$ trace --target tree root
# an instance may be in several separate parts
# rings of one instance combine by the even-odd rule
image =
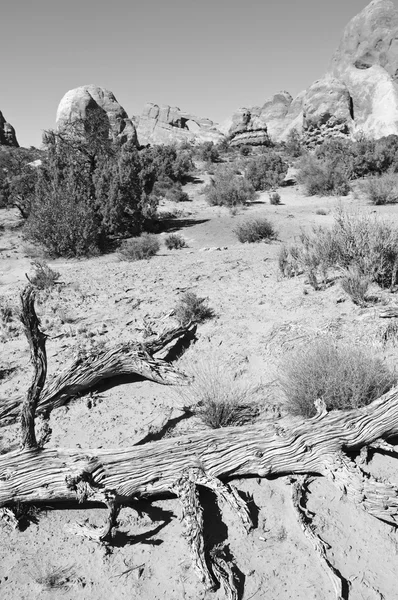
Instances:
[[[330,562],[327,556],[326,550],[328,549],[328,545],[316,534],[314,529],[309,521],[308,512],[303,505],[303,501],[306,491],[306,476],[299,476],[292,485],[292,498],[294,507],[301,527],[305,535],[310,541],[320,558],[322,566],[332,582],[335,593],[336,600],[348,600],[348,584]]]
[[[203,519],[202,508],[199,501],[199,497],[197,485],[198,470],[194,468],[186,470],[174,486],[174,491],[178,498],[182,506],[182,519],[185,531],[184,536],[188,543],[191,553],[194,568],[205,587],[206,590],[215,590],[215,584],[207,565],[204,548],[203,529]]]
[[[347,495],[348,499],[359,507],[378,519],[396,526],[398,525],[398,488],[389,483],[378,480],[370,474],[364,472],[358,465],[342,452],[336,454],[333,458],[331,466],[326,471],[326,475],[343,493]]]

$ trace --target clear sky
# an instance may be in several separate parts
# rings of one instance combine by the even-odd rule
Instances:
[[[40,145],[42,130],[54,127],[57,104],[67,91],[78,86],[92,83],[110,89],[130,116],[140,114],[146,102],[179,106],[182,110],[220,122],[229,117],[238,107],[262,104],[268,97],[280,90],[287,90],[294,96],[324,74],[344,27],[352,17],[366,6],[367,0],[106,0],[1,0],[0,60],[1,64],[0,109],[6,119],[15,127],[20,145]]]

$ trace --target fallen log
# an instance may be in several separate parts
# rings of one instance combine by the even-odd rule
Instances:
[[[51,449],[14,451],[0,456],[0,506],[21,502],[35,503],[86,500],[103,501],[108,492],[115,493],[120,504],[135,498],[172,493],[183,472],[193,468],[200,468],[207,476],[223,480],[250,476],[265,477],[290,474],[316,474],[326,476],[347,493],[351,499],[375,517],[396,525],[398,521],[398,494],[394,487],[366,475],[348,455],[348,451],[357,451],[381,438],[387,439],[398,434],[398,387],[394,389],[369,406],[347,412],[335,411],[306,420],[288,419],[247,426],[200,431],[194,434],[162,440],[124,449]]]
[[[190,324],[184,327],[179,326],[168,331],[144,345],[133,342],[117,345],[113,347],[97,350],[77,358],[45,386],[37,403],[36,414],[43,414],[48,415],[52,410],[65,404],[74,398],[96,387],[105,381],[120,376],[136,375],[163,385],[183,385],[189,380],[185,375],[177,371],[173,365],[167,362],[174,349],[195,336],[196,325]],[[0,426],[16,421],[20,413],[22,402],[21,397],[8,400],[2,400],[0,404]]]

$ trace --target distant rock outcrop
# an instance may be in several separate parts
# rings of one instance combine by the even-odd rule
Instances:
[[[6,121],[1,111],[0,112],[0,146],[19,147],[14,127]]]
[[[137,130],[138,140],[141,145],[152,144],[161,144],[180,143],[186,141],[194,143],[199,143],[209,141],[216,143],[224,139],[224,136],[213,122],[209,119],[198,117],[182,111],[177,107],[163,106],[150,103],[146,104],[142,113],[138,120]]]
[[[288,92],[280,92],[265,102],[263,106],[241,109],[233,115],[230,131],[232,145],[243,143],[254,144],[269,143],[269,138],[274,141],[284,141],[292,130],[297,130],[311,147],[330,137],[351,137],[358,133],[375,138],[398,133],[398,11],[390,0],[373,0],[363,11],[353,18],[344,30],[340,43],[333,57],[327,74],[312,85],[293,100]]]
[[[231,146],[251,145],[255,146],[260,145],[269,145],[270,143],[266,122],[261,117],[261,107],[253,107],[249,109],[243,107],[233,114],[232,118],[232,122],[228,132],[229,141]]]
[[[69,124],[81,119],[85,120],[90,112],[102,115],[106,118],[109,124],[109,131],[112,136],[122,142],[130,140],[137,144],[137,138],[135,126],[123,108],[117,101],[113,93],[101,87],[93,85],[86,85],[74,89],[67,92],[61,100],[57,111],[56,120],[56,124],[58,131]]]
[[[248,144],[253,145],[268,145],[271,140],[277,140],[287,136],[291,128],[295,128],[295,122],[302,112],[302,96],[294,101],[291,95],[285,91],[281,91],[265,101],[261,107],[241,108],[233,114],[231,123],[228,133],[231,145],[236,146]]]

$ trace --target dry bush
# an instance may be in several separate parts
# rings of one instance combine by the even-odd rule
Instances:
[[[212,206],[225,206],[230,207],[243,205],[254,200],[257,195],[251,183],[244,177],[234,174],[232,170],[228,168],[224,168],[218,170],[212,178],[210,184],[205,188],[206,200]]]
[[[313,155],[307,154],[302,157],[299,164],[298,181],[303,184],[307,195],[341,195],[343,196],[348,194],[350,190],[350,173],[347,171],[344,160],[335,160],[328,158],[318,158]]]
[[[275,192],[271,192],[269,195],[270,203],[272,205],[279,205],[281,202],[281,198],[279,193]]]
[[[280,186],[283,182],[288,170],[288,165],[273,149],[267,149],[261,154],[247,160],[245,166],[245,177],[252,185],[256,191],[274,189]]]
[[[345,410],[352,409],[367,405],[389,390],[396,382],[396,375],[392,372],[381,358],[375,356],[366,349],[359,348],[351,343],[341,343],[330,337],[326,337],[317,341],[305,348],[301,347],[286,356],[280,365],[281,375],[281,384],[287,400],[286,405],[290,413],[306,417],[314,416],[316,412],[314,402],[318,399],[323,399],[328,410],[338,409]]]
[[[60,275],[60,273],[53,270],[46,262],[42,261],[33,261],[32,265],[34,268],[34,274],[30,278],[30,282],[37,288],[41,290],[45,289],[49,289],[55,286]]]
[[[272,223],[267,218],[258,218],[242,223],[233,230],[241,243],[251,243],[263,241],[270,241],[276,239],[277,233]]]
[[[156,236],[149,234],[143,234],[139,237],[124,241],[120,249],[120,254],[122,259],[132,261],[148,259],[156,255],[160,248],[160,244]]]
[[[258,386],[244,382],[234,377],[228,365],[217,357],[212,356],[205,363],[204,359],[199,363],[184,369],[192,379],[191,385],[182,387],[177,390],[178,398],[207,426],[214,429],[231,426],[240,426],[255,421],[259,414],[259,406],[255,399],[255,395],[258,390]]]
[[[61,590],[68,591],[72,585],[78,581],[73,567],[56,567],[49,565],[42,567],[36,563],[34,567],[34,571],[30,573],[31,577],[46,591]]]
[[[366,295],[368,291],[370,283],[369,277],[358,270],[358,268],[352,267],[346,270],[341,280],[341,287],[350,297],[354,303],[360,306],[364,306],[366,302]]]
[[[331,229],[319,226],[314,227],[310,233],[303,232],[298,238],[298,242],[287,250],[289,254],[288,259],[292,269],[297,272],[304,271],[315,289],[319,286],[318,278],[325,280],[328,273],[331,269],[343,269],[354,268],[382,287],[392,287],[397,283],[398,260],[398,228],[371,215],[353,215],[340,210],[336,215],[334,224]]]
[[[398,202],[398,174],[394,173],[386,173],[375,177],[370,177],[359,183],[359,189],[372,204],[378,205],[382,205],[396,203]]]
[[[183,236],[182,236],[178,234],[170,234],[164,238],[166,248],[170,250],[175,249],[179,249],[187,247],[187,245],[186,241]]]
[[[214,310],[209,307],[207,298],[201,298],[192,292],[186,292],[180,299],[174,310],[175,317],[181,325],[186,325],[189,323],[201,323],[215,316]]]

